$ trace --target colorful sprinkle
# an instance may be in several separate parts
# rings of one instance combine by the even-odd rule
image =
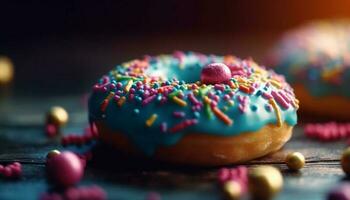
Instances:
[[[149,117],[146,121],[146,126],[150,127],[150,125],[151,127],[153,123],[154,123],[158,116],[157,114],[152,114],[151,117]]]

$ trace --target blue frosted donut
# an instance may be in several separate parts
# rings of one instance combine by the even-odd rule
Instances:
[[[188,164],[213,165],[240,162],[264,155],[281,147],[290,137],[292,128],[297,122],[298,101],[295,97],[292,88],[285,82],[283,77],[258,65],[250,59],[242,60],[232,56],[224,56],[206,55],[190,52],[176,52],[172,55],[148,56],[118,65],[95,84],[89,102],[89,118],[91,122],[96,124],[103,141],[114,144],[117,148],[130,153],[136,152],[162,160],[177,162]],[[257,149],[250,152],[246,148],[253,146]],[[218,153],[213,152],[216,148],[223,151]],[[268,128],[269,133],[261,132]],[[202,156],[199,152],[206,154]],[[246,156],[241,152],[245,151]]]
[[[315,115],[316,114],[326,115],[334,117],[350,118],[348,110],[350,107],[350,91],[348,87],[350,84],[350,22],[345,20],[338,20],[334,21],[318,21],[306,24],[291,31],[287,32],[277,44],[269,56],[269,63],[277,72],[286,76],[288,82],[292,84],[295,89],[297,95],[303,104],[302,109]]]

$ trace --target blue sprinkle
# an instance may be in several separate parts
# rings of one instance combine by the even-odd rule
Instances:
[[[256,110],[257,112],[258,107],[255,105],[251,105],[251,110],[255,112]]]
[[[195,118],[200,118],[200,113],[196,111],[194,113]]]
[[[140,110],[136,108],[135,107],[134,112],[137,116],[140,112]]]

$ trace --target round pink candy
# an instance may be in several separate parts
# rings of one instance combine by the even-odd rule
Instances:
[[[231,72],[229,68],[225,64],[221,63],[211,63],[203,68],[201,72],[201,82],[205,84],[215,84],[224,83],[230,80],[231,76]]]
[[[67,187],[74,185],[80,181],[83,176],[84,172],[84,168],[78,156],[75,154],[71,152],[67,151],[65,151],[47,160],[47,168],[48,174],[53,181],[58,185],[60,186]]]

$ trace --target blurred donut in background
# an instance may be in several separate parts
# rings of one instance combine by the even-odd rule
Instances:
[[[315,21],[301,26],[284,34],[267,56],[266,64],[273,67],[275,71],[286,76],[288,82],[292,85],[295,90],[296,95],[300,101],[300,107],[301,115],[305,114],[309,114],[326,117],[331,117],[337,119],[350,119],[350,45],[350,20],[341,19],[343,20],[323,21]]]

